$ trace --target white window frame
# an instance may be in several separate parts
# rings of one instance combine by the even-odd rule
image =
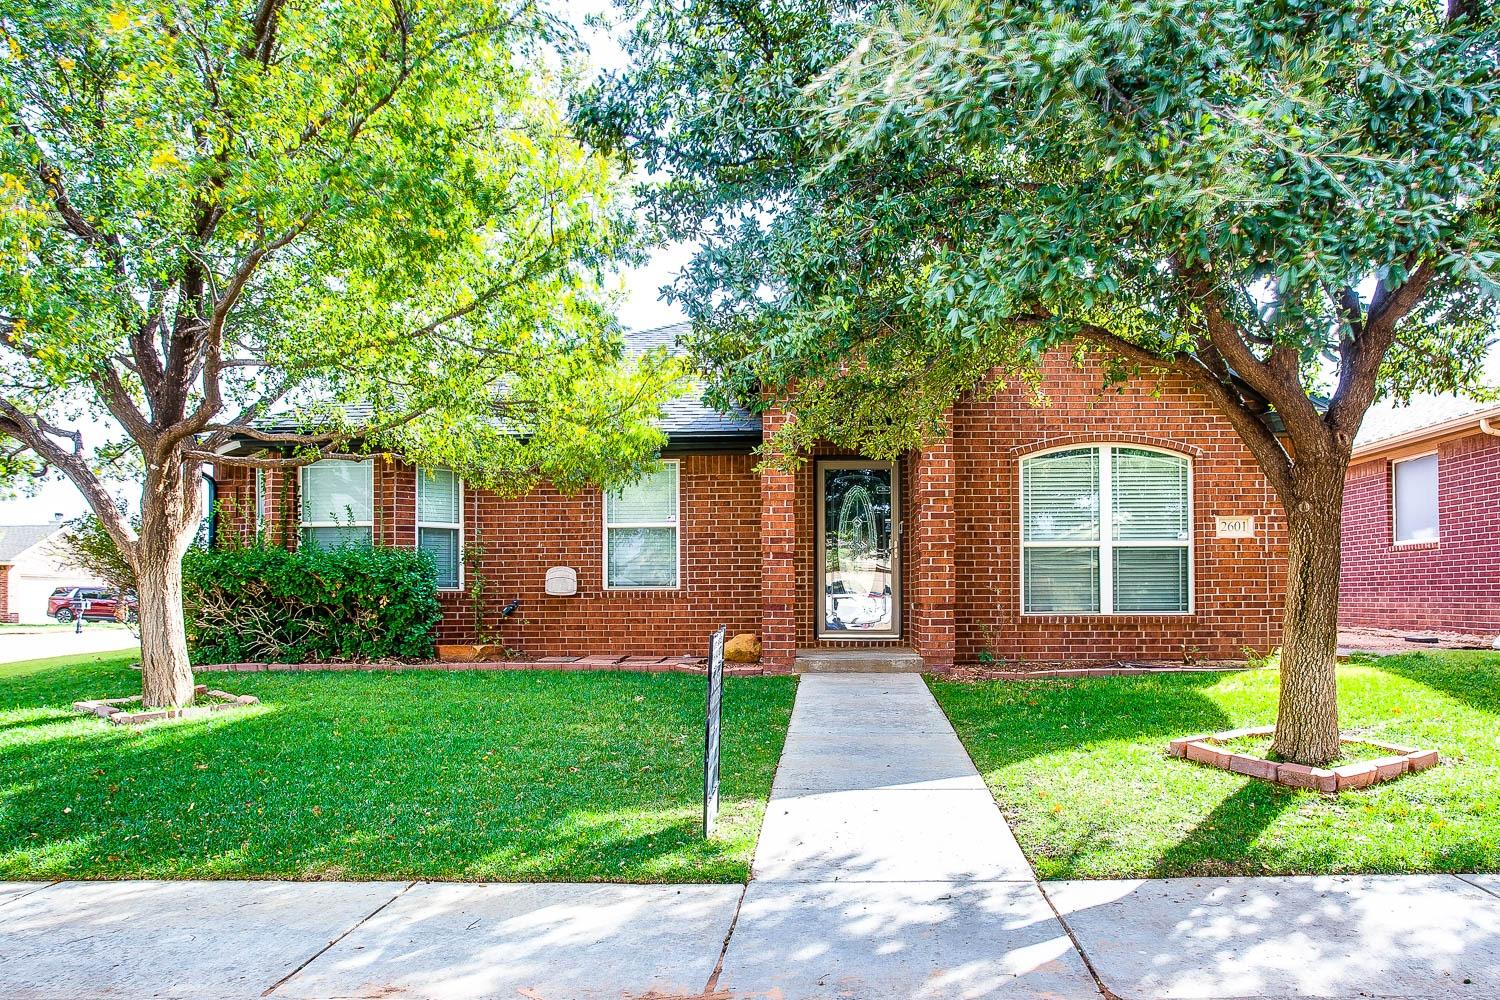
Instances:
[[[372,549],[376,543],[373,518],[376,505],[374,462],[369,460],[353,461],[342,459],[322,459],[299,468],[297,507],[299,518],[298,545],[304,544],[303,529],[329,527],[339,528],[348,527],[355,528],[367,526],[370,530],[370,542]],[[306,485],[305,481],[308,470],[323,462],[337,462],[365,466],[369,472],[370,488],[371,520],[366,521],[310,521],[302,520],[305,504]]]
[[[682,567],[682,534],[681,511],[683,485],[680,459],[660,459],[658,464],[674,466],[677,487],[674,491],[674,508],[671,522],[632,522],[610,523],[608,493],[601,493],[601,519],[603,523],[601,558],[603,574],[603,590],[621,592],[676,591],[683,589],[684,583]],[[612,529],[633,529],[637,528],[670,528],[674,529],[675,585],[624,586],[610,585],[609,556],[609,534]]]
[[[414,465],[414,523],[415,529],[413,545],[419,552],[422,528],[450,530],[457,529],[459,542],[458,549],[458,583],[454,587],[438,587],[440,592],[458,592],[464,590],[465,576],[464,542],[465,538],[465,493],[466,485],[463,479],[454,473],[458,488],[458,508],[459,514],[457,523],[431,522],[421,520],[421,485],[423,469]],[[440,471],[450,472],[454,470],[435,468],[427,471]]]
[[[1438,450],[1434,449],[1418,454],[1407,455],[1399,459],[1392,459],[1389,463],[1389,503],[1392,545],[1398,547],[1432,545],[1440,541],[1442,533],[1441,494],[1442,471]],[[1398,466],[1411,461],[1428,457],[1434,458],[1434,510],[1436,525],[1434,534],[1431,538],[1415,539],[1400,539],[1398,534],[1397,513],[1397,488],[1396,471]]]
[[[1017,520],[1019,549],[1017,576],[1020,611],[1023,617],[1188,617],[1196,614],[1196,539],[1194,462],[1191,456],[1170,449],[1140,444],[1081,442],[1048,448],[1023,455],[1018,464]],[[1184,460],[1187,464],[1187,513],[1188,535],[1186,543],[1155,539],[1135,540],[1114,539],[1112,474],[1113,450],[1118,449],[1154,452]],[[1099,539],[1090,541],[1068,539],[1027,542],[1025,524],[1025,478],[1027,461],[1055,453],[1085,449],[1099,452]],[[1114,548],[1161,548],[1174,546],[1187,548],[1187,603],[1184,611],[1114,611]],[[1099,609],[1092,611],[1026,611],[1025,554],[1028,548],[1097,548],[1099,555]]]

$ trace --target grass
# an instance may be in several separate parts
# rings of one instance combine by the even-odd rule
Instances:
[[[1043,878],[1157,877],[1191,875],[1500,871],[1500,655],[1482,652],[1432,652],[1359,661],[1339,668],[1341,722],[1346,734],[1437,749],[1445,759],[1439,768],[1331,798],[1165,757],[1165,744],[1171,737],[1272,723],[1278,690],[1276,672],[1200,673],[1034,682],[933,682],[933,690],[980,769],[1037,872]]]
[[[133,653],[75,656],[0,665],[0,879],[97,878],[215,878],[531,880],[674,882],[728,882],[744,880],[789,719],[796,684],[791,678],[730,678],[725,688],[720,825],[714,841],[700,837],[704,683],[701,676],[614,672],[200,674],[199,682],[261,697],[261,707],[125,731],[71,712],[73,700],[136,693],[140,686]]]

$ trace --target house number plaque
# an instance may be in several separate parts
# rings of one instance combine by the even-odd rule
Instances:
[[[1252,538],[1256,537],[1255,524],[1255,518],[1251,516],[1216,516],[1216,538]]]

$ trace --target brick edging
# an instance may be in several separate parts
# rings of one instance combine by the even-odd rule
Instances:
[[[1389,756],[1328,768],[1317,768],[1288,762],[1280,763],[1251,755],[1223,749],[1217,744],[1243,737],[1272,735],[1275,726],[1263,726],[1178,738],[1170,741],[1167,749],[1171,756],[1292,787],[1335,793],[1394,779],[1406,773],[1416,773],[1438,765],[1439,752],[1368,739],[1341,737],[1341,742],[1367,745],[1388,751]]]
[[[212,699],[204,703],[174,708],[138,709],[143,697],[138,695],[119,698],[86,700],[73,702],[73,709],[78,713],[95,715],[115,725],[136,725],[159,720],[196,717],[260,703],[254,695],[237,695],[200,684],[195,686],[194,699]],[[133,712],[126,706],[138,706]]]
[[[308,672],[503,672],[526,671],[609,671],[613,672],[706,674],[706,667],[701,659],[599,658],[586,657],[574,660],[521,660],[454,662],[364,662],[272,663],[251,662],[199,665],[194,668],[200,672],[225,672],[238,673],[271,672],[299,673]],[[752,676],[789,674],[794,671],[760,664],[725,664],[725,676]]]
[[[454,662],[432,661],[406,662],[342,662],[288,663],[245,662],[198,665],[194,669],[200,672],[250,673],[255,672],[426,672],[593,671],[706,674],[705,661],[700,657],[589,656],[532,660],[491,660]],[[1190,666],[1123,665],[1110,667],[1056,668],[1016,671],[987,670],[965,667],[941,667],[921,671],[946,680],[1003,680],[1010,681],[1130,676],[1203,672],[1235,672],[1262,668],[1237,663]],[[780,665],[763,662],[757,663],[727,663],[725,676],[780,676],[801,674],[794,664]]]

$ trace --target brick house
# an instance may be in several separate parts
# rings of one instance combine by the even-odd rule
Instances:
[[[1344,495],[1340,625],[1351,627],[1447,631],[1481,635],[1500,634],[1500,406],[1447,397],[1421,399],[1406,407],[1372,409],[1355,444]]]
[[[759,469],[758,445],[784,414],[715,413],[695,398],[677,400],[663,414],[668,439],[660,470],[610,498],[592,490],[568,497],[546,487],[514,500],[466,487],[445,470],[417,470],[403,464],[323,462],[291,474],[221,467],[217,495],[243,514],[220,528],[248,533],[256,519],[276,541],[357,539],[428,549],[439,563],[444,613],[439,641],[461,642],[491,635],[532,657],[608,652],[660,656],[700,653],[718,625],[761,637],[763,666],[790,669],[798,656],[836,649],[882,650],[939,669],[980,661],[1227,660],[1278,644],[1286,535],[1276,497],[1231,427],[1187,381],[1169,377],[1105,392],[1098,372],[1079,370],[1060,354],[1046,360],[1046,406],[1036,407],[1019,389],[977,394],[955,404],[948,438],[890,464],[824,449],[794,472]],[[674,342],[685,326],[629,334],[635,347]],[[521,602],[513,617],[501,618],[501,606]]]

